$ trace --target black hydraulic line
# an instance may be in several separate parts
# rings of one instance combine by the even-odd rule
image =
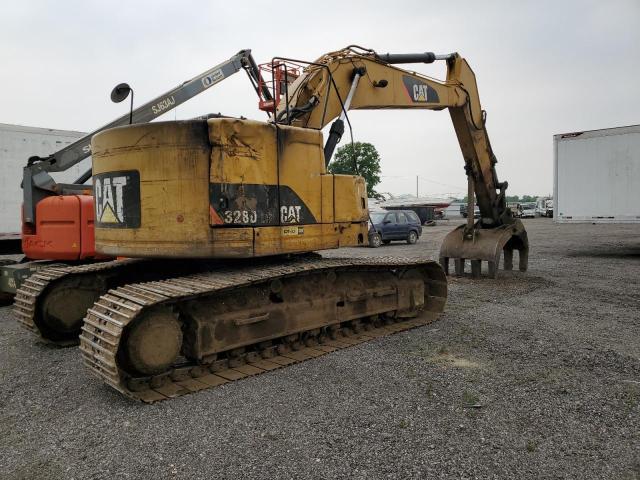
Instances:
[[[345,128],[344,125],[344,121],[338,117],[331,125],[328,138],[324,147],[325,166],[329,166],[328,165],[337,145],[340,141],[344,133]]]
[[[76,179],[73,183],[74,184],[82,185],[83,184],[92,177],[92,170],[90,167],[86,172]]]
[[[432,52],[423,52],[425,53],[407,54],[375,54],[376,58],[390,64],[418,63],[433,63],[436,59],[436,54]]]
[[[267,86],[263,84],[261,86],[259,68],[252,55],[248,53],[245,58],[246,63],[244,66],[247,73],[255,89],[258,94],[262,93],[262,96],[267,100],[273,100],[273,97]]]
[[[329,163],[334,151],[344,132],[344,124],[343,117],[348,120],[348,116],[347,112],[350,107],[352,101],[360,78],[366,74],[366,67],[355,67],[353,71],[353,77],[351,86],[344,104],[342,104],[342,112],[338,119],[331,125],[329,136],[324,149],[325,161],[327,167]],[[353,138],[351,125],[349,124],[351,135]],[[356,172],[357,174],[357,164],[355,164]]]

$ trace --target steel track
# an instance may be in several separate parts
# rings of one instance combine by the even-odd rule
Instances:
[[[37,305],[46,289],[56,281],[71,275],[93,275],[129,264],[136,260],[128,260],[124,261],[116,261],[92,263],[83,265],[53,265],[38,271],[28,277],[17,291],[14,299],[13,312],[20,324],[27,329],[38,335],[43,339],[62,346],[76,345],[79,341],[52,341],[44,336],[38,324],[37,317]]]
[[[158,281],[126,285],[111,290],[100,298],[87,312],[80,337],[80,347],[84,362],[96,376],[128,397],[150,403],[213,387],[310,359],[343,348],[376,338],[430,323],[442,312],[446,301],[446,278],[436,262],[390,258],[370,259],[331,259],[314,258],[294,260],[250,267],[239,266]],[[296,349],[271,347],[257,348],[246,354],[204,365],[185,360],[160,375],[144,377],[132,377],[119,365],[118,356],[128,326],[150,309],[159,306],[176,306],[182,302],[191,301],[274,280],[300,276],[311,273],[324,272],[361,271],[366,274],[378,271],[400,270],[407,268],[419,268],[425,273],[425,296],[424,309],[418,318],[401,319],[397,323],[387,319],[387,325],[374,324],[369,317],[364,324],[366,331],[356,332],[349,328],[338,329],[331,339],[325,335],[307,338],[307,348]]]

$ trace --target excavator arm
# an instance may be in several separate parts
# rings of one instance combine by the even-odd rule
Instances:
[[[479,274],[482,260],[489,261],[489,276],[495,276],[501,250],[505,251],[505,269],[512,269],[512,249],[520,250],[520,270],[526,270],[527,264],[528,242],[526,232],[520,221],[513,218],[506,204],[505,192],[508,182],[499,182],[495,167],[497,161],[491,147],[485,124],[485,114],[481,106],[474,72],[465,59],[458,54],[436,55],[432,53],[379,55],[371,50],[348,47],[340,51],[329,53],[307,66],[302,74],[287,87],[285,97],[279,104],[276,118],[278,122],[308,128],[321,129],[337,118],[331,127],[325,150],[325,159],[328,165],[334,149],[342,134],[347,111],[351,109],[406,109],[449,110],[462,153],[469,184],[469,201],[473,209],[473,198],[477,199],[481,217],[475,225],[470,215],[470,223],[455,230],[444,240],[441,252],[443,267],[448,271],[448,258],[456,259],[456,273],[464,272],[464,259],[470,259],[474,276]],[[438,60],[447,61],[447,79],[443,82],[395,66],[404,63],[431,63]]]

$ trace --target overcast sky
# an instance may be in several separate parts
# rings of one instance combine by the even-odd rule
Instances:
[[[259,63],[281,56],[313,60],[324,53],[355,43],[384,53],[457,52],[466,57],[476,74],[482,103],[488,114],[487,127],[498,161],[498,179],[509,181],[511,194],[544,194],[552,192],[552,134],[640,123],[640,0],[495,2],[368,1],[272,2],[223,1],[52,1],[3,0],[0,19],[0,123],[90,131],[125,113],[127,104],[111,104],[109,94],[115,84],[126,81],[135,89],[137,106],[231,56],[242,48],[250,48]],[[396,193],[415,193],[415,176],[420,175],[420,194],[460,193],[465,190],[463,162],[448,113],[426,111],[358,111],[350,114],[356,140],[374,143],[381,155],[383,181],[378,190]],[[187,118],[212,112],[265,120],[246,75],[239,73],[160,119]],[[411,65],[417,71],[443,79],[445,65]]]

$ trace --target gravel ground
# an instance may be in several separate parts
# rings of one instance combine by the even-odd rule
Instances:
[[[79,350],[51,348],[18,327],[8,308],[0,308],[0,477],[9,479],[216,478],[640,478],[640,226],[555,225],[548,219],[526,220],[531,242],[530,269],[526,274],[502,272],[498,280],[451,279],[447,311],[435,324],[340,351],[302,364],[159,404],[143,405],[129,401],[91,377],[80,362]],[[429,227],[417,246],[393,245],[376,249],[348,249],[350,255],[377,255],[436,256],[442,238],[452,226]]]

